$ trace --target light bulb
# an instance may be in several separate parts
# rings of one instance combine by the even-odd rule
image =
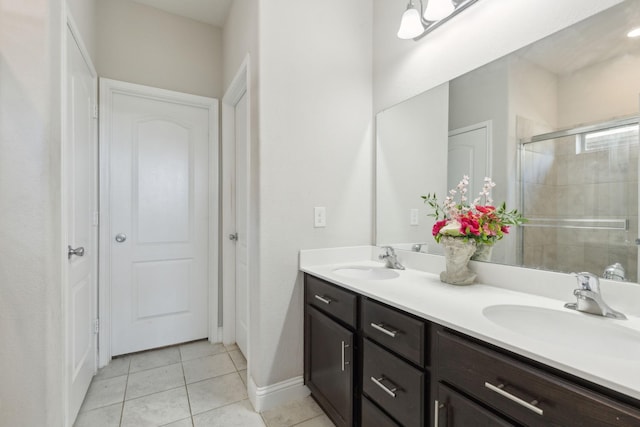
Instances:
[[[410,2],[406,10],[403,14],[401,19],[401,23],[398,31],[397,36],[402,39],[411,39],[416,37],[420,35],[424,32],[424,28],[422,24],[418,10],[413,6],[412,2]]]
[[[450,15],[454,12],[455,8],[451,0],[428,0],[427,6],[423,16],[428,21],[438,21],[443,19]]]
[[[628,32],[627,35],[630,38],[635,38],[640,37],[640,27],[637,27]]]

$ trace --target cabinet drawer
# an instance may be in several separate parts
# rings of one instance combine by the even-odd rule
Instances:
[[[318,308],[344,322],[354,328],[356,327],[357,311],[357,295],[319,279],[313,276],[305,275],[305,293],[306,302]]]
[[[425,323],[406,314],[368,299],[363,299],[362,306],[362,328],[366,336],[422,367],[426,364],[425,351],[426,344]]]
[[[362,390],[371,400],[375,402],[401,424],[406,427],[423,426],[424,422],[424,373],[367,339],[363,339],[363,380]]]
[[[617,402],[609,398],[579,386],[502,354],[446,332],[438,332],[438,372],[441,380],[450,384],[521,423],[532,426],[545,425],[574,426],[640,426],[640,410]]]
[[[374,404],[365,397],[362,397],[362,414],[361,427],[402,427],[394,421],[382,411]]]

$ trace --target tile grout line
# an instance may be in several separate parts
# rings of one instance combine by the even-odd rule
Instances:
[[[181,361],[181,367],[183,375],[184,386],[188,404],[191,424],[192,427],[195,425],[193,418],[193,414],[191,406],[190,398],[189,393],[187,386],[186,377],[184,370],[184,361],[182,358],[182,351],[179,349]]]
[[[122,427],[124,413],[124,409],[126,400],[126,394],[128,386],[128,383],[131,365],[131,358],[129,358],[128,361],[127,373],[127,377],[125,385],[125,391],[124,389],[122,404],[120,416],[119,427]]]

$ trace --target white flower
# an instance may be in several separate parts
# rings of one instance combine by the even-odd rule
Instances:
[[[455,236],[460,236],[460,230],[461,224],[456,220],[452,220],[440,229],[439,234]]]

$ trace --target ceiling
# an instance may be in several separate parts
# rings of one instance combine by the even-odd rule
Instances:
[[[223,27],[231,4],[232,0],[132,0],[135,2],[163,10],[170,13],[186,17],[218,27]]]
[[[640,39],[629,39],[625,34],[632,29],[640,26],[640,2],[631,2],[622,3],[556,33],[518,51],[518,55],[527,59],[558,75],[570,74],[588,66],[614,58],[622,56],[627,53],[640,50]]]

